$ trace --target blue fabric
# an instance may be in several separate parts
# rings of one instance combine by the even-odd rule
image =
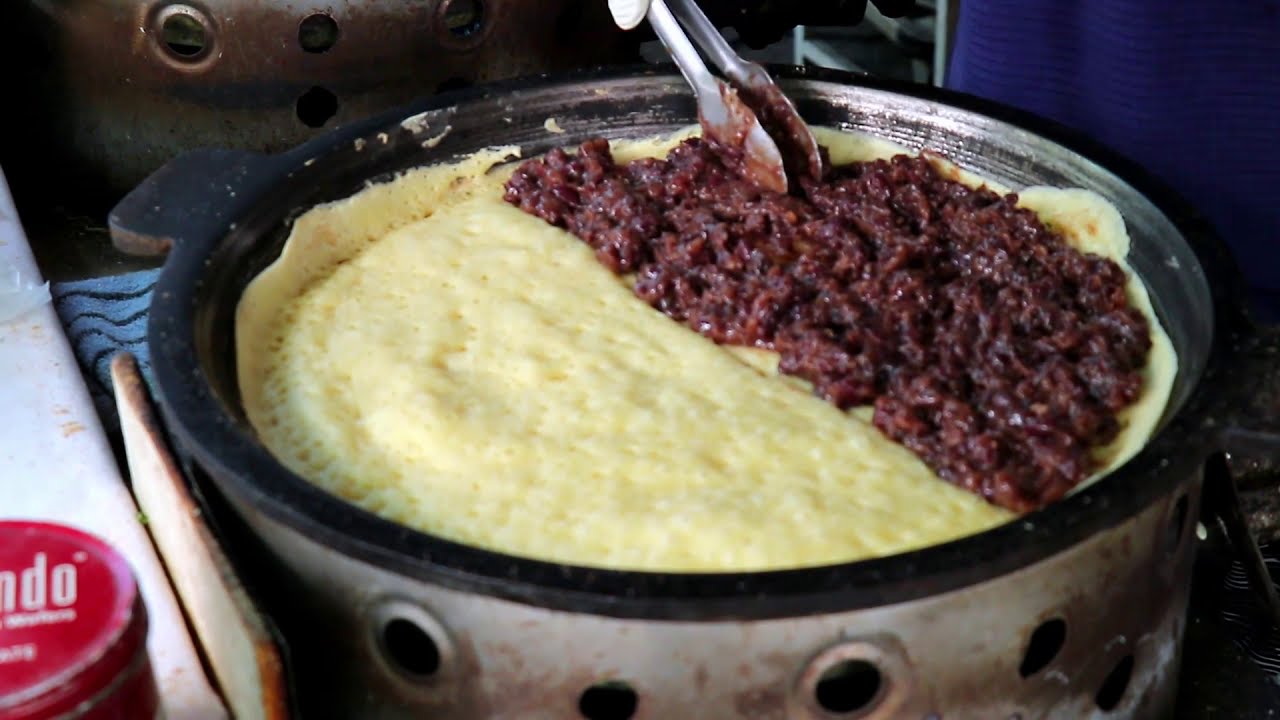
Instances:
[[[159,269],[99,278],[51,284],[51,293],[55,309],[66,332],[85,377],[90,393],[107,430],[112,433],[120,429],[110,376],[110,361],[117,352],[126,351],[134,355],[145,378],[150,381],[149,351],[146,342],[147,313],[153,287],[159,273]]]
[[[1031,111],[1082,131],[1132,158],[1176,188],[1208,218],[1231,247],[1256,291],[1254,298],[1272,318],[1280,307],[1280,11],[1280,0],[962,0],[947,83],[952,88]]]
[[[1205,215],[1232,249],[1250,284],[1252,301],[1262,321],[1280,321],[1280,2],[1272,0],[962,0],[947,86],[1033,112],[1079,130],[1135,160],[1179,191]],[[1280,632],[1262,611],[1239,563],[1234,563],[1227,577],[1221,617],[1238,645],[1265,669],[1280,678]],[[1263,548],[1269,567],[1280,571],[1280,546]]]

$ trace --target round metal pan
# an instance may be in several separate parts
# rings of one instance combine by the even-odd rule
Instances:
[[[1245,374],[1275,385],[1270,340],[1262,339],[1243,313],[1238,274],[1224,246],[1185,202],[1124,158],[1070,131],[1008,108],[933,88],[814,69],[776,70],[779,81],[809,123],[869,132],[914,149],[930,148],[974,173],[1015,188],[1031,185],[1090,188],[1113,202],[1125,219],[1133,243],[1129,261],[1143,280],[1179,357],[1179,371],[1162,427],[1140,453],[1112,474],[1051,506],[979,535],[899,555],[846,564],[788,571],[683,574],[602,570],[536,561],[465,546],[397,525],[330,495],[284,468],[256,439],[240,407],[234,362],[234,308],[246,284],[279,254],[292,219],[318,203],[339,199],[411,167],[448,160],[491,146],[519,145],[523,158],[594,136],[637,138],[692,124],[697,114],[688,89],[671,69],[610,69],[515,81],[442,95],[338,130],[278,156],[212,150],[192,152],[166,165],[117,205],[110,222],[116,244],[135,253],[169,252],[150,307],[149,336],[155,387],[174,440],[210,485],[286,565],[292,542],[320,551],[411,583],[557,612],[649,621],[744,622],[852,612],[947,596],[1076,557],[1076,570],[1103,588],[1112,572],[1171,574],[1166,612],[1181,618],[1192,542],[1184,540],[1199,511],[1205,458],[1231,449],[1264,455],[1277,447],[1270,416],[1256,414],[1265,394],[1241,389],[1238,379]],[[1142,547],[1171,546],[1170,557],[1117,549],[1135,531]],[[564,133],[547,132],[546,119],[553,117]],[[1179,619],[1167,627],[1173,639],[1182,636]]]

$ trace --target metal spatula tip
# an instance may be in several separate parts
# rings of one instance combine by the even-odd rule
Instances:
[[[647,17],[656,33],[693,89],[696,96],[704,132],[731,146],[741,146],[746,155],[746,174],[766,189],[786,191],[789,173],[795,173],[794,181],[804,177],[821,179],[823,165],[820,150],[810,130],[793,105],[761,66],[740,57],[698,7],[695,0],[649,0]],[[725,85],[710,73],[699,52],[699,48],[705,51],[737,92],[725,93]]]

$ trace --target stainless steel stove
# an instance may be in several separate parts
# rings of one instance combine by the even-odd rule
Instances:
[[[42,274],[54,283],[104,277],[158,266],[159,261],[128,256],[112,248],[106,226],[106,214],[120,193],[89,182],[78,184],[67,180],[81,175],[50,164],[48,147],[38,142],[24,142],[7,133],[0,157],[0,167],[5,167],[19,213]],[[1280,687],[1230,641],[1220,618],[1224,565],[1219,549],[1209,543],[1197,562],[1186,641],[1177,717],[1192,720],[1219,718],[1280,718]],[[119,454],[120,437],[112,434],[111,441]],[[778,53],[797,53],[793,44]],[[117,456],[121,468],[126,467],[122,458]]]

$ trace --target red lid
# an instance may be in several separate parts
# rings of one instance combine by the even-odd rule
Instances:
[[[136,667],[139,654],[145,655],[146,616],[135,582],[127,562],[103,541],[74,529],[45,523],[0,521],[0,720],[26,720],[55,716],[103,693],[126,671]]]

